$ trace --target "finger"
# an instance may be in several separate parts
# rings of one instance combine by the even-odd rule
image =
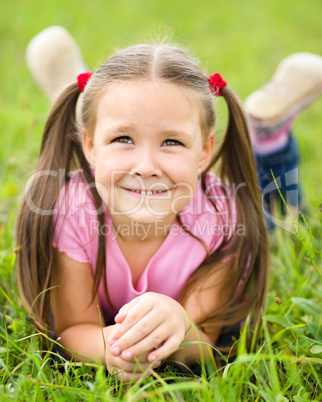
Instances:
[[[115,324],[111,329],[111,330],[106,340],[107,340],[108,345],[111,346],[115,343],[117,339],[116,334],[120,325],[121,324]]]
[[[112,368],[122,369],[128,371],[133,371],[135,367],[137,364],[142,365],[140,366],[146,365],[145,369],[151,362],[148,361],[148,353],[143,354],[139,357],[136,358],[131,361],[125,360],[120,356],[115,356],[111,354],[110,350],[108,350],[106,354],[106,365],[109,371],[109,373]]]
[[[121,324],[128,313],[131,309],[133,307],[137,304],[137,299],[139,298],[136,298],[129,303],[125,305],[120,309],[118,314],[113,318],[116,323],[110,332],[109,336],[107,337],[107,341],[111,347],[114,343],[115,343],[117,339],[119,339],[122,334],[126,332],[127,329],[130,324],[126,324],[121,327]]]
[[[170,337],[166,342],[158,348],[157,348],[148,354],[148,359],[150,362],[163,360],[170,356],[173,353],[180,347],[181,343],[181,341],[179,337]]]
[[[109,365],[109,370],[112,366],[112,369],[123,370],[129,372],[143,372],[149,368],[153,368],[154,362],[150,362],[146,360],[144,362],[140,362],[137,358],[137,360],[129,361],[129,362],[119,357],[119,358]]]
[[[114,376],[115,375],[121,381],[125,382],[138,381],[141,377],[146,378],[149,374],[150,376],[150,372],[146,371],[147,372],[134,372],[130,371],[128,372],[124,370],[119,370],[115,368],[110,374]]]
[[[127,314],[130,309],[136,305],[139,300],[139,298],[137,297],[130,302],[121,307],[121,308],[118,312],[114,318],[114,320],[116,323],[120,323],[123,321]]]
[[[149,350],[147,353],[143,353],[137,356],[133,356],[133,358],[131,359],[123,359],[125,358],[121,355],[117,357],[121,359],[122,359],[127,362],[128,361],[132,361],[130,362],[143,364],[147,363],[150,364],[152,363],[148,360],[148,357],[149,353],[153,350]]]
[[[109,373],[113,375],[113,374],[117,374],[119,376],[122,372],[125,373],[131,374],[135,376],[142,376],[142,373],[148,373],[159,366],[161,364],[160,360],[152,363],[148,362],[142,364],[137,362],[136,363],[130,362],[120,362],[120,359],[113,368],[108,368]]]
[[[108,341],[111,344],[112,341],[120,339],[125,333],[134,327],[136,323],[143,319],[143,317],[147,316],[152,309],[152,307],[147,304],[138,303],[134,307],[129,310],[125,318],[121,324],[116,324],[114,330],[110,334]]]
[[[160,348],[160,344],[161,345],[168,339],[169,335],[168,329],[163,325],[157,327],[146,336],[136,343],[124,349],[121,355],[124,360],[131,360],[136,357],[147,354],[147,358],[152,352]],[[123,337],[122,337],[120,341],[123,341]]]
[[[153,369],[148,369],[147,371],[140,373],[127,372],[123,371],[118,373],[117,375],[118,379],[123,381],[124,382],[138,381],[138,380],[146,378],[154,373]]]
[[[149,314],[144,317],[118,339],[113,345],[110,352],[114,355],[119,355],[127,349],[139,344],[135,349],[133,355],[128,349],[125,358],[130,361],[133,356],[139,356],[140,354],[145,353],[162,343],[169,335],[168,329],[163,324],[160,331],[159,327],[162,322],[162,318],[160,316],[153,314]]]

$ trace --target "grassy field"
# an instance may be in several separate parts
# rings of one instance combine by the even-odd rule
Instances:
[[[24,53],[27,43],[36,33],[50,25],[64,25],[80,43],[87,64],[93,69],[116,48],[157,37],[172,34],[173,41],[190,47],[209,74],[219,71],[243,100],[268,79],[281,59],[294,52],[305,51],[322,54],[321,29],[322,4],[320,0],[295,1],[287,0],[225,0],[174,1],[122,0],[118,1],[78,0],[45,2],[38,0],[17,0],[1,6],[0,21],[0,64],[2,77],[0,87],[0,348],[0,400],[39,401],[119,400],[134,401],[146,400],[237,401],[297,401],[322,400],[322,262],[321,250],[322,206],[322,144],[321,139],[322,117],[321,113],[322,99],[318,100],[296,120],[294,129],[301,148],[301,176],[307,202],[307,214],[304,221],[290,232],[277,229],[271,237],[271,277],[259,345],[254,345],[249,353],[245,352],[243,336],[239,342],[237,359],[223,368],[211,368],[209,377],[180,376],[170,370],[133,384],[123,384],[106,375],[104,368],[93,363],[81,364],[66,363],[64,374],[51,365],[50,353],[40,353],[39,339],[20,301],[16,285],[14,243],[13,233],[18,202],[27,180],[31,174],[37,157],[43,124],[50,104],[32,80],[25,63]],[[217,104],[218,119],[217,130],[219,137],[224,128],[226,112],[224,104],[219,100]]]

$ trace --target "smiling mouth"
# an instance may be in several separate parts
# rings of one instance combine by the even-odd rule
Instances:
[[[164,190],[157,190],[153,191],[149,190],[137,190],[125,188],[125,190],[135,193],[143,195],[148,195],[163,194],[167,193],[170,189]]]

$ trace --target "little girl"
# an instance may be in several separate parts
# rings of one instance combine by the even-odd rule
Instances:
[[[69,355],[81,360],[88,358],[103,361],[110,373],[116,373],[125,380],[136,379],[169,358],[185,365],[191,365],[203,358],[207,361],[211,358],[208,345],[216,345],[221,334],[252,313],[253,323],[258,319],[266,295],[268,264],[268,245],[251,145],[244,114],[239,100],[219,74],[207,77],[195,61],[182,50],[171,46],[142,44],[119,51],[107,59],[95,73],[82,74],[60,94],[49,114],[45,127],[36,172],[29,182],[17,221],[18,275],[22,297],[39,329],[52,329]],[[223,97],[227,103],[229,119],[225,137],[215,152],[215,117],[213,95]],[[81,128],[76,124],[76,105],[82,91]],[[209,171],[218,163],[219,178]],[[185,342],[192,342],[191,346],[179,347]]]

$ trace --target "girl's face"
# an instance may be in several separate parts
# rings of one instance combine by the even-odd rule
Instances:
[[[107,205],[114,224],[127,222],[131,219],[142,224],[161,222],[173,223],[177,213],[189,203],[196,189],[199,174],[207,167],[212,155],[214,146],[214,132],[209,133],[207,141],[202,140],[198,98],[187,91],[172,84],[156,81],[128,81],[107,89],[98,103],[96,125],[92,139],[83,132],[83,148],[89,163],[95,167],[95,181],[100,194]]]

